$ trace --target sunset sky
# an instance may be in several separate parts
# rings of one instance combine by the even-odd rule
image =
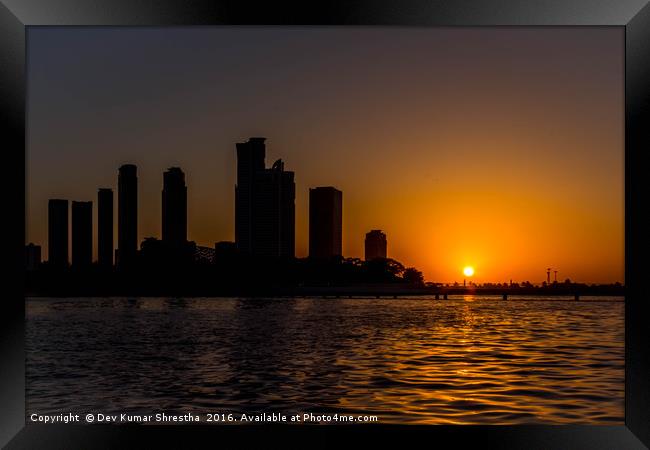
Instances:
[[[188,188],[188,238],[209,247],[219,240],[234,240],[235,143],[256,135],[267,137],[267,166],[280,157],[296,175],[296,256],[306,256],[308,245],[308,188],[332,185],[343,191],[343,256],[362,257],[365,232],[381,228],[388,236],[388,256],[423,271],[427,281],[463,282],[463,266],[475,267],[474,282],[543,281],[548,267],[558,270],[558,278],[586,282],[624,282],[624,37],[622,28],[205,27],[189,28],[28,28],[27,241],[42,245],[47,257],[47,199],[96,200],[98,187],[117,187],[117,168],[126,162],[139,165],[139,237],[160,236],[162,172],[172,165],[184,169]]]

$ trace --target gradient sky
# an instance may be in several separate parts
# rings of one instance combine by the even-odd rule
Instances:
[[[344,191],[343,255],[362,258],[364,233],[377,227],[387,233],[389,256],[423,271],[427,281],[462,282],[464,265],[476,267],[475,281],[544,281],[547,267],[558,269],[558,278],[586,282],[624,282],[624,37],[622,28],[203,27],[191,28],[28,28],[27,240],[40,244],[47,256],[47,198],[96,201],[97,187],[116,187],[118,165],[135,162],[139,171],[139,237],[160,236],[162,173],[167,167],[179,165],[185,172],[188,188],[188,238],[209,247],[219,240],[234,240],[235,143],[256,135],[267,137],[267,166],[280,157],[296,175],[296,256],[306,256],[308,245],[308,187],[332,185]]]

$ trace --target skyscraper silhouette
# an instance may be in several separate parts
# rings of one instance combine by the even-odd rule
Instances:
[[[171,167],[163,175],[162,206],[162,240],[167,246],[180,247],[187,243],[187,188],[185,184],[185,176],[182,170],[177,167]]]
[[[237,247],[241,253],[264,257],[294,257],[295,251],[295,193],[294,172],[285,171],[282,160],[277,160],[270,169],[265,169],[265,138],[249,138],[248,142],[236,144],[237,152],[237,172],[235,224],[235,235]]]
[[[61,268],[67,266],[68,262],[68,201],[60,199],[50,199],[48,203],[48,262],[51,266]]]
[[[92,263],[92,202],[82,202],[72,201],[72,266],[76,268],[89,267]]]
[[[332,187],[318,187],[309,190],[309,256],[313,258],[325,258],[342,255],[342,192]]]
[[[366,234],[365,241],[365,260],[368,261],[378,258],[387,258],[387,242],[386,235],[380,230],[372,230]]]
[[[118,265],[123,266],[132,265],[137,254],[137,209],[138,205],[137,194],[137,166],[130,164],[119,167],[118,184],[118,246],[117,261]]]
[[[238,249],[243,253],[252,253],[253,244],[252,242],[253,228],[252,224],[253,218],[253,206],[255,174],[265,170],[265,138],[251,138],[245,143],[236,143],[237,155],[237,183],[235,187],[235,239]]]
[[[106,267],[112,266],[113,262],[113,191],[109,188],[100,188],[98,192],[98,230],[97,237],[98,261],[99,265]]]

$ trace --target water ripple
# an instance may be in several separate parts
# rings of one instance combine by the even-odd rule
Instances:
[[[539,299],[532,301],[463,298],[442,301],[421,298],[399,299],[209,299],[131,298],[27,299],[27,412],[50,413],[100,410],[105,413],[198,412],[330,412],[379,415],[381,423],[472,424],[567,423],[600,424],[623,424],[624,387],[624,303]]]

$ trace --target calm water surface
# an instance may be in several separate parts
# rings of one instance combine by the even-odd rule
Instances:
[[[137,413],[280,412],[287,413],[322,412],[377,415],[380,423],[479,424],[562,423],[623,424],[624,410],[624,304],[621,297],[612,302],[535,299],[460,298],[445,300],[418,298],[382,299],[89,298],[61,299],[27,299],[27,411],[41,414],[73,412]]]

